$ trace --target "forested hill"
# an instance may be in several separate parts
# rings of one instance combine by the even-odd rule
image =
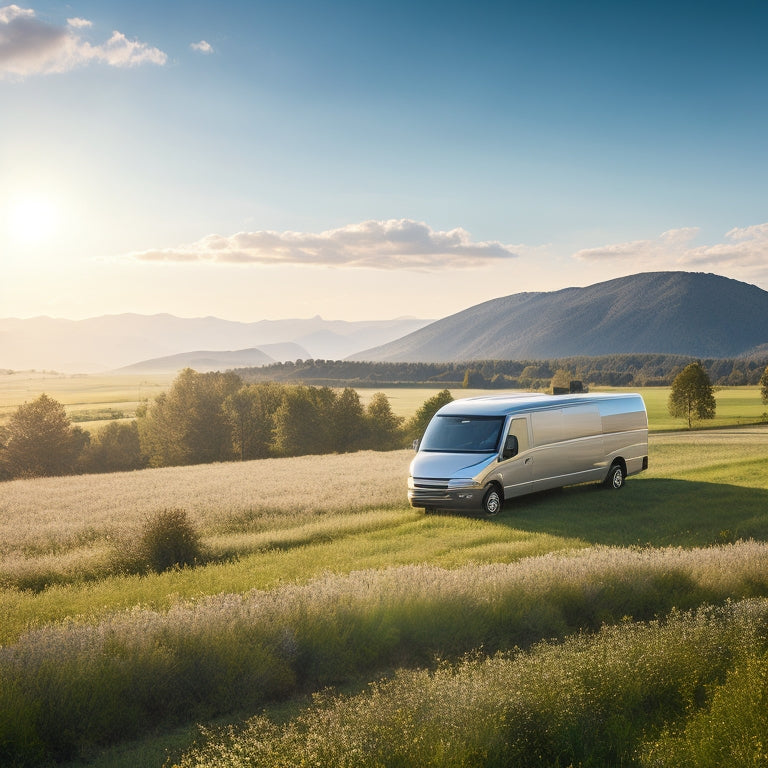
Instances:
[[[710,358],[726,358],[746,355],[768,342],[768,292],[755,286],[713,274],[678,272],[641,273],[582,288],[569,288],[553,292],[521,293],[491,300],[437,321],[397,340],[354,355],[353,360],[415,362],[442,362],[498,359],[522,360],[635,353],[674,354]]]

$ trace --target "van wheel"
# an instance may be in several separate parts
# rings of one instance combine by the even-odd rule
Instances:
[[[620,463],[614,463],[611,468],[604,482],[606,488],[617,490],[623,487],[625,480],[624,470]]]
[[[482,506],[483,511],[486,516],[494,516],[499,513],[503,504],[503,500],[498,487],[494,485],[492,485],[485,494],[483,499]]]

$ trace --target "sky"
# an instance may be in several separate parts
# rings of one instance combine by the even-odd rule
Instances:
[[[443,317],[492,298],[525,291],[552,291],[646,271],[679,270],[717,273],[768,288],[768,5],[764,0],[631,2],[532,0],[525,2],[251,0],[236,2],[79,0],[6,5],[0,4],[0,317],[48,316],[75,319],[129,312],[250,321],[320,316],[337,321]]]

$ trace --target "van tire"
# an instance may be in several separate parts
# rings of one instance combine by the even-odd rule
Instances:
[[[611,467],[607,476],[604,482],[605,487],[614,490],[618,490],[623,487],[625,480],[625,472],[622,464],[618,462],[614,462]]]
[[[503,505],[503,497],[499,487],[494,484],[490,486],[483,497],[482,506],[483,513],[488,517],[497,515],[500,512]]]

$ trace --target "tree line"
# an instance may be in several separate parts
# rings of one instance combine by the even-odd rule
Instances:
[[[446,388],[426,400],[409,421],[393,413],[387,395],[378,391],[364,407],[356,390],[273,382],[246,383],[236,372],[201,373],[185,368],[167,391],[140,406],[132,422],[114,421],[93,435],[72,423],[63,405],[45,394],[20,406],[0,430],[0,479],[133,470],[143,468],[365,450],[391,450],[407,446],[422,435],[434,412],[454,398]],[[675,417],[686,418],[690,427],[694,420],[714,418],[715,404],[711,378],[703,364],[697,361],[684,367],[673,379],[668,411]],[[763,402],[768,404],[768,366],[755,381],[760,385]],[[561,367],[548,381],[550,385],[561,377],[566,384],[571,372]]]
[[[141,468],[365,450],[390,450],[405,447],[421,435],[435,411],[453,398],[446,388],[427,400],[409,421],[393,413],[387,396],[379,391],[364,407],[356,390],[268,382],[246,383],[234,372],[201,373],[185,368],[167,391],[140,406],[132,422],[112,422],[93,435],[70,422],[63,405],[45,394],[20,406],[0,431],[0,479],[132,470]]]
[[[248,382],[265,381],[292,382],[331,386],[377,387],[409,386],[420,384],[456,387],[516,389],[547,389],[557,370],[572,370],[574,378],[584,382],[585,386],[670,386],[678,374],[689,364],[698,361],[714,385],[723,386],[757,385],[768,362],[768,358],[709,359],[697,360],[687,356],[668,354],[617,354],[593,357],[577,356],[543,360],[518,361],[506,360],[436,363],[404,363],[320,360],[312,359],[270,364],[262,367],[237,369],[236,373]]]

